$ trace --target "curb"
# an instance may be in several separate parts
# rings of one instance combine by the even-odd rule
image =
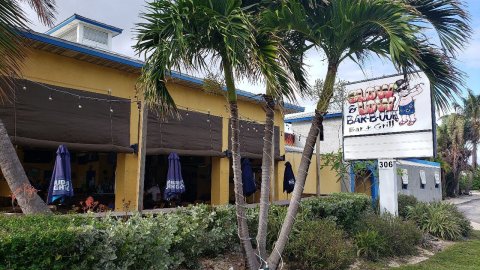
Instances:
[[[461,205],[466,204],[471,202],[480,200],[480,196],[479,198],[473,198],[469,200],[455,204],[454,203],[452,204],[459,206],[457,205]]]

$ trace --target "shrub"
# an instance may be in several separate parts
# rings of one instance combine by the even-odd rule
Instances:
[[[285,252],[291,266],[296,267],[295,269],[343,269],[349,266],[354,261],[354,252],[351,244],[346,239],[346,234],[343,230],[336,228],[336,224],[331,220],[319,220],[315,221],[307,221],[303,222],[298,231],[291,236]]]
[[[207,206],[195,206],[177,212],[150,217],[133,216],[126,220],[120,220],[113,218],[96,219],[76,216],[29,216],[0,218],[0,269],[175,269],[181,266],[192,268],[196,268],[198,258],[207,256],[220,254],[237,245],[235,217],[233,207],[224,207],[213,209]]]
[[[478,168],[474,171],[472,185],[472,190],[480,190],[480,168]]]
[[[363,248],[362,244],[370,244],[369,248],[378,252],[378,257],[398,256],[411,255],[416,254],[417,250],[416,246],[421,242],[422,234],[413,222],[409,221],[403,221],[401,218],[386,214],[381,216],[373,214],[369,214],[361,219],[361,220],[358,224],[357,233],[355,238],[357,241],[359,235],[364,238],[359,239],[362,241],[370,241],[373,243],[360,243],[356,242],[358,248]],[[379,233],[374,239],[373,233],[367,234],[368,231]],[[379,238],[382,238],[386,244],[382,249],[382,242]],[[371,258],[371,254],[367,254],[366,258]],[[369,237],[371,239],[363,239]],[[363,254],[361,250],[359,254]],[[377,259],[374,256],[373,259]],[[378,242],[373,242],[374,240]]]
[[[307,218],[311,220],[325,218],[329,217],[334,219],[336,223],[348,232],[351,232],[355,227],[355,223],[371,209],[371,198],[364,194],[352,193],[337,193],[329,196],[316,198],[308,200],[302,201],[302,211],[304,211]]]
[[[460,194],[469,194],[471,189],[472,189],[473,181],[471,173],[465,173],[464,175],[463,173],[459,180],[459,184]]]
[[[425,232],[446,240],[457,240],[462,237],[468,237],[471,232],[470,222],[465,217],[454,205],[446,203],[433,203],[429,204],[425,203],[419,203],[408,211],[407,218],[415,222],[419,228]]]
[[[378,231],[371,230],[367,230],[363,231],[357,233],[354,238],[355,243],[357,250],[357,256],[362,257],[374,261],[378,260],[383,253],[384,255],[387,248],[387,244],[384,237],[381,236]]]
[[[175,269],[179,267],[196,268],[199,257],[216,256],[234,248],[239,248],[234,207],[230,206],[213,208],[205,205],[201,205],[183,209],[176,212],[147,217],[135,216],[125,220],[111,217],[96,219],[91,217],[74,215],[54,216],[38,216],[0,217],[0,269]],[[345,228],[350,228],[354,222],[370,208],[370,202],[367,196],[355,194],[337,194],[329,197],[313,198],[303,202],[296,219],[296,224],[292,231],[292,235],[298,234],[307,221],[320,218],[327,218],[336,222]],[[287,209],[283,206],[272,206],[270,210],[267,240],[267,248],[271,249],[282,225]],[[251,235],[255,235],[257,226],[258,208],[247,210]]]
[[[292,234],[299,230],[298,226],[304,221],[310,221],[327,218],[334,221],[340,226],[351,230],[354,226],[354,222],[364,215],[367,211],[371,209],[370,198],[364,194],[346,193],[339,193],[323,197],[313,197],[302,201],[299,211],[295,219],[295,225],[292,230]],[[276,241],[287,211],[287,206],[270,205],[267,238],[267,249],[271,249]],[[247,211],[248,224],[251,235],[255,235],[257,230],[258,222],[258,208],[249,208]],[[256,246],[256,240],[252,238],[252,244]]]
[[[398,212],[399,216],[405,219],[406,218],[408,213],[408,209],[415,206],[418,202],[417,198],[411,195],[398,194]]]

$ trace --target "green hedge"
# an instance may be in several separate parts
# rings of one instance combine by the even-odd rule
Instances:
[[[413,255],[417,253],[417,245],[421,243],[422,233],[412,221],[404,221],[401,217],[396,217],[386,214],[380,216],[375,214],[367,214],[358,223],[357,232],[354,237],[358,255],[374,261],[382,257],[400,256]]]
[[[407,217],[409,207],[410,208],[415,207],[418,203],[418,202],[417,198],[411,195],[398,194],[398,215],[404,219],[408,218]]]
[[[364,194],[356,193],[337,193],[330,196],[317,198],[319,199],[305,200],[302,204],[302,211],[306,212],[307,218],[311,220],[330,217],[333,218],[336,223],[348,232],[352,232],[355,228],[357,222],[367,211],[371,210],[371,198]]]
[[[214,209],[205,205],[188,208],[178,212],[150,217],[133,216],[127,220],[111,218],[98,219],[74,216],[42,216],[4,217],[0,218],[0,261],[5,262],[0,265],[0,269],[174,269],[181,265],[190,268],[195,268],[198,258],[218,254],[236,246],[236,226],[232,207],[221,207]]]
[[[408,211],[407,218],[415,222],[420,229],[427,233],[446,240],[458,240],[464,237],[468,237],[471,233],[472,228],[468,219],[458,209],[455,205],[442,202],[437,202],[435,203],[419,203],[413,207],[409,208]]]
[[[327,219],[301,222],[302,224],[298,226],[299,231],[292,235],[285,251],[285,256],[288,260],[290,269],[319,269],[326,270],[345,269],[355,260],[355,253],[352,245],[346,237],[346,233],[336,225],[334,221]]]
[[[171,213],[149,217],[133,216],[126,220],[109,217],[97,219],[86,216],[30,216],[10,217],[0,216],[0,269],[159,269],[194,268],[198,267],[198,258],[218,255],[234,248],[239,248],[234,207],[230,206],[213,208],[209,206],[199,205]],[[364,214],[370,207],[370,201],[367,196],[355,194],[335,194],[328,197],[314,198],[303,201],[296,222],[328,218],[343,227],[349,228],[354,221]],[[286,207],[272,206],[269,218],[269,232],[268,236],[269,248],[273,245],[286,213]],[[251,236],[255,235],[258,213],[258,208],[249,209],[249,220]],[[296,225],[293,234],[299,232],[301,228]]]

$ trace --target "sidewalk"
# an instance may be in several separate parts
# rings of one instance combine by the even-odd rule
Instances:
[[[473,195],[465,195],[455,198],[450,198],[443,201],[454,204],[459,208],[459,210],[463,212],[469,220],[474,230],[480,230],[480,225],[479,221],[480,213],[478,213],[479,208],[478,207],[478,200],[480,200],[480,191],[472,191],[471,194]]]
[[[471,195],[463,195],[459,197],[453,198],[448,198],[443,201],[446,202],[456,205],[459,205],[471,202],[476,200],[480,200],[480,191],[471,191]]]

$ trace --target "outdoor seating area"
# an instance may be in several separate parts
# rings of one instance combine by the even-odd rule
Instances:
[[[65,213],[74,211],[78,212],[82,212],[80,203],[85,201],[88,197],[93,197],[99,204],[103,205],[108,209],[113,210],[115,199],[114,191],[115,177],[116,153],[102,153],[92,152],[88,153],[76,152],[70,152],[71,183],[73,188],[73,197],[67,197],[61,202],[54,203],[55,209],[59,212]],[[25,169],[26,174],[33,187],[37,190],[41,198],[46,201],[55,166],[56,152],[57,151],[24,147],[19,146],[17,149],[20,158]],[[21,210],[16,205],[14,210],[12,209],[11,194],[7,192],[9,188],[3,187],[0,191],[0,196],[11,200],[4,199],[1,206],[3,212],[13,211],[18,212]],[[1,180],[0,183],[5,183]]]

